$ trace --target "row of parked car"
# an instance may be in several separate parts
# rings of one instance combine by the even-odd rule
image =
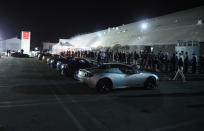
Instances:
[[[123,64],[117,63],[104,63],[102,64],[95,61],[89,60],[82,58],[78,58],[64,57],[59,55],[43,54],[39,54],[37,59],[41,60],[46,63],[52,68],[56,68],[62,75],[65,75],[73,78],[87,85],[91,88],[96,88],[97,91],[101,93],[105,93],[110,91],[113,89],[117,88],[138,87],[144,87],[147,89],[152,89],[157,87],[157,84],[159,79],[157,75],[151,73],[143,72],[134,67]]]

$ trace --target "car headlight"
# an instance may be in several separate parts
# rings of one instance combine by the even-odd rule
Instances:
[[[68,66],[67,64],[62,64],[61,67],[62,69],[66,68],[67,70]]]
[[[54,60],[53,59],[49,62],[54,63]]]

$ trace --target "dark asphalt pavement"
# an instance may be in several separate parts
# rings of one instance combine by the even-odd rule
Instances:
[[[151,90],[137,89],[125,89],[115,90],[108,94],[99,94],[93,89],[91,89],[70,78],[62,76],[56,70],[49,68],[49,66],[34,58],[14,58],[11,57],[0,59],[0,131],[83,131],[164,131],[172,131],[176,130],[181,131],[202,131],[204,128],[204,81],[189,81],[186,83],[170,81],[160,81],[158,89]]]

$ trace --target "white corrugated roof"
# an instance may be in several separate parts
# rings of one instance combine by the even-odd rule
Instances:
[[[110,46],[112,46],[116,44],[126,45],[130,45],[161,44],[168,44],[177,43],[178,40],[183,40],[187,41],[189,40],[200,41],[204,41],[204,23],[199,25],[197,21],[202,20],[204,21],[204,6],[200,7],[191,9],[170,14],[167,15],[141,21],[136,22],[121,26],[115,28],[111,28],[97,32],[92,33],[78,36],[74,37],[75,38],[68,39],[69,43],[70,43],[76,47],[80,48],[85,47]],[[145,22],[146,24],[147,22],[147,29],[143,29],[141,28],[141,24]]]

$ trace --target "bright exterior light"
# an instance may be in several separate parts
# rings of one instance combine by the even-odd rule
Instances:
[[[147,29],[148,25],[147,27],[147,23],[143,23],[141,26],[142,29]]]
[[[97,33],[97,36],[100,37],[103,35],[101,33]]]

